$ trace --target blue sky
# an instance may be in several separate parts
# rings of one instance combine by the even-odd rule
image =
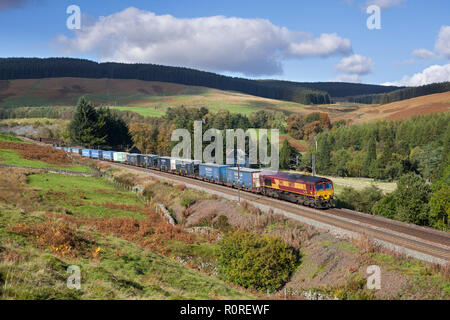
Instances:
[[[446,0],[328,0],[318,1],[282,0],[274,1],[254,0],[228,1],[198,0],[103,1],[65,0],[0,0],[0,56],[42,57],[57,56],[83,57],[98,61],[144,62],[185,66],[224,74],[257,78],[272,78],[296,81],[323,81],[338,80],[380,84],[389,82],[404,85],[417,85],[440,81],[450,81],[450,2]],[[66,8],[70,5],[79,5],[82,15],[80,31],[68,30],[66,26],[67,15]],[[381,7],[381,30],[369,30],[366,25],[369,15],[364,11],[371,2]],[[103,22],[99,20],[100,15],[107,18]]]

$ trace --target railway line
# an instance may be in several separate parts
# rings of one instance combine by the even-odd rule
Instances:
[[[240,190],[240,198],[266,211],[271,209],[276,213],[284,215],[292,219],[324,229],[343,236],[352,237],[365,235],[385,247],[425,261],[442,264],[450,263],[450,234],[429,228],[409,224],[380,217],[344,209],[336,209],[320,210],[307,207],[281,200],[270,198],[249,192]],[[107,162],[112,165],[146,173],[157,178],[185,184],[192,188],[215,194],[231,200],[238,200],[238,190],[198,179],[173,174],[153,169],[132,166],[125,164]]]

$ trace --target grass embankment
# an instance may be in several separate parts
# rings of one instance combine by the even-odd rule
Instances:
[[[230,286],[219,280],[184,266],[170,258],[175,251],[191,249],[191,250],[210,251],[207,236],[190,234],[177,227],[170,226],[132,193],[116,189],[113,184],[104,179],[89,177],[77,177],[52,174],[39,174],[20,169],[6,170],[0,168],[0,185],[4,191],[0,200],[0,298],[5,299],[233,299],[252,299],[251,294]],[[72,264],[81,268],[81,290],[66,289],[67,269]]]
[[[56,150],[50,147],[46,147],[28,143],[21,140],[14,136],[5,134],[0,134],[0,163],[8,165],[20,166],[38,168],[59,169],[77,172],[91,172],[91,169],[85,166],[74,165],[71,159],[67,156],[65,152],[61,150]]]

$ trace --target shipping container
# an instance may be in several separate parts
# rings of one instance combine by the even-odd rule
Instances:
[[[91,150],[89,149],[82,149],[82,156],[85,157],[89,157],[90,159],[91,155]]]
[[[182,175],[197,175],[199,171],[199,169],[200,161],[196,160],[184,159],[177,159],[176,164],[176,172],[177,172]]]
[[[103,151],[102,154],[102,158],[105,160],[109,161],[113,161],[114,159],[114,152],[112,151]]]
[[[102,158],[102,150],[91,150],[91,158],[95,159],[99,159]]]
[[[232,166],[228,165],[208,164],[200,164],[199,167],[199,176],[204,179],[209,180],[211,180],[217,182],[226,182],[226,169]]]
[[[170,171],[171,169],[171,157],[159,157],[158,160],[158,168],[163,171]]]
[[[140,166],[140,158],[138,154],[128,154],[127,157],[127,163],[131,165],[138,166]]]
[[[147,155],[138,154],[137,156],[138,160],[139,166],[144,167],[145,167]]]
[[[150,167],[154,168],[158,167],[158,160],[159,156],[157,155],[144,155],[144,162],[142,165],[145,167]]]
[[[255,189],[260,187],[260,178],[261,170],[246,168],[241,168],[233,167],[231,168],[227,168],[227,183],[235,186],[239,186],[243,188],[250,189]]]
[[[125,153],[121,152],[114,152],[113,156],[113,160],[116,162],[124,162],[126,161],[126,157]]]

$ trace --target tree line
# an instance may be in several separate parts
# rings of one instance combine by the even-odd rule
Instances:
[[[445,92],[450,91],[450,82],[442,82],[440,83],[435,83],[427,85],[415,87],[410,87],[398,90],[393,91],[388,93],[378,94],[360,95],[352,97],[348,97],[349,102],[369,104],[385,104],[389,103],[413,98],[432,94]]]
[[[450,200],[450,112],[439,114],[416,116],[408,120],[396,121],[381,121],[365,124],[339,127],[320,133],[317,138],[319,148],[316,154],[318,174],[357,177],[365,177],[397,181],[397,191],[385,195],[375,186],[359,191],[346,187],[339,197],[338,205],[347,208],[421,225],[434,227],[443,230],[449,230]],[[303,166],[310,166],[312,150],[303,157]]]

